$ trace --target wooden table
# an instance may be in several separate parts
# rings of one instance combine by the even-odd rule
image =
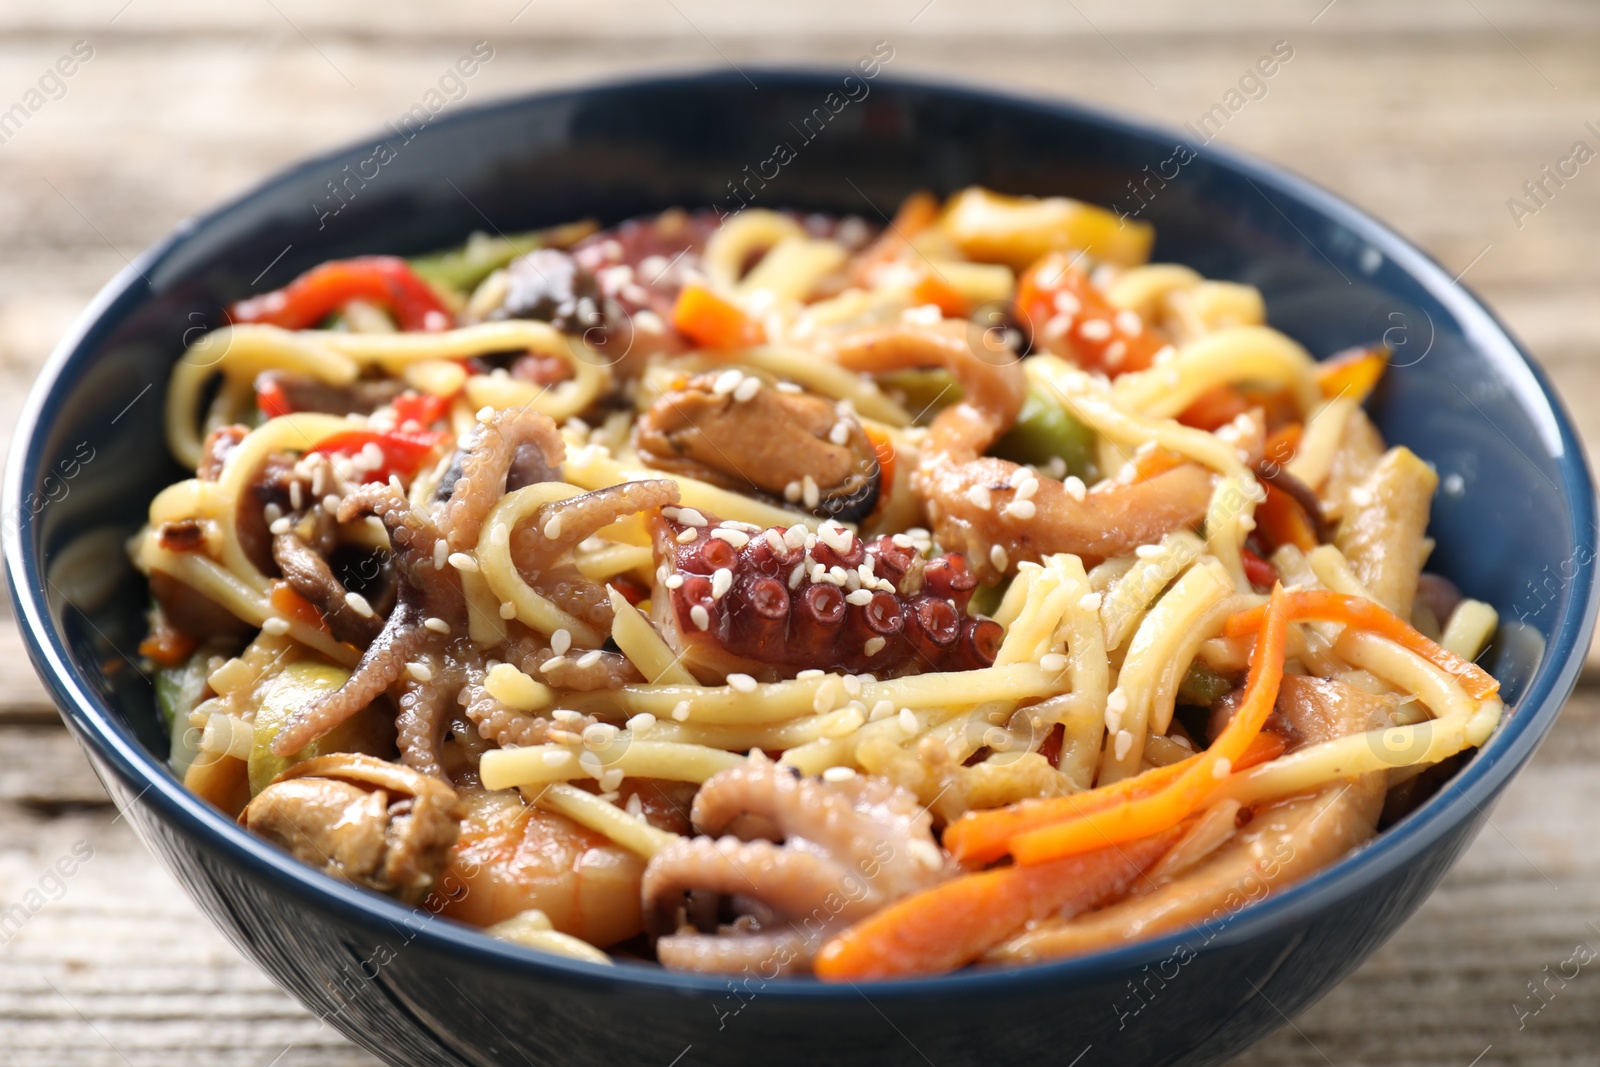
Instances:
[[[403,112],[477,39],[492,42],[495,57],[470,84],[470,101],[646,68],[743,67],[782,61],[849,62],[883,38],[896,49],[891,72],[945,75],[1076,97],[1178,126],[1208,110],[1274,42],[1289,41],[1294,57],[1226,126],[1218,140],[1295,168],[1391,221],[1487,297],[1556,377],[1589,441],[1600,441],[1599,373],[1592,351],[1600,165],[1589,164],[1534,213],[1515,219],[1506,202],[1582,139],[1599,148],[1600,104],[1600,6],[1577,0],[1439,0],[1403,5],[1376,0],[1260,0],[1240,4],[1035,0],[820,0],[781,8],[733,0],[394,0],[382,6],[282,0],[216,6],[192,0],[10,0],[0,5],[0,111],[11,106],[80,39],[94,52],[0,149],[0,421],[8,429],[35,370],[86,299],[132,255],[180,221],[301,155],[361,135]],[[8,618],[0,622],[0,908],[41,889],[47,902],[0,951],[0,1048],[13,1063],[321,1067],[375,1062],[284,997],[220,938],[120,820],[41,694]],[[1600,855],[1588,817],[1600,802],[1600,688],[1582,687],[1533,765],[1506,794],[1481,838],[1423,910],[1351,979],[1238,1061],[1245,1065],[1578,1064],[1600,1059],[1600,962],[1563,983],[1551,977],[1581,942],[1600,948]],[[58,885],[45,872],[74,849],[91,856]]]

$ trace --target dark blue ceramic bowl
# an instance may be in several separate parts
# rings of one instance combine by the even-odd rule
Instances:
[[[1075,106],[953,87],[831,73],[758,71],[759,91],[736,73],[650,79],[538,96],[439,117],[408,142],[393,130],[297,167],[180,230],[145,254],[97,297],[43,372],[18,429],[4,489],[4,550],[15,607],[36,665],[102,778],[141,834],[233,942],[318,1015],[395,1064],[976,1063],[1214,1064],[1282,1023],[1350,972],[1413,912],[1479,830],[1487,808],[1547,732],[1574,684],[1595,617],[1595,497],[1581,445],[1546,380],[1488,310],[1438,265],[1379,223],[1299,178],[1229,153]],[[1448,487],[1434,507],[1435,568],[1498,608],[1508,625],[1489,662],[1514,709],[1492,741],[1438,794],[1371,845],[1305,882],[1216,924],[1093,957],[1024,969],[844,988],[801,981],[693,978],[635,965],[606,968],[533,954],[319,875],[244,832],[186,792],[168,772],[149,685],[135,665],[145,594],[123,560],[108,550],[98,564],[104,587],[67,603],[53,566],[67,544],[95,527],[136,528],[156,490],[182,475],[162,446],[162,398],[170,367],[196,329],[217,324],[221,305],[337,255],[422,252],[459,241],[474,229],[521,230],[589,215],[609,222],[675,205],[734,205],[731,189],[758,204],[880,216],[916,187],[950,191],[972,184],[1112,204],[1157,224],[1156,257],[1261,288],[1274,324],[1321,356],[1384,335],[1399,355],[1373,406],[1384,435],[1436,463]],[[781,143],[794,158],[770,164]]]

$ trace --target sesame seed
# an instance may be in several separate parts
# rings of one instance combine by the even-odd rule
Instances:
[[[509,527],[503,522],[497,522],[492,527],[489,534],[491,545],[503,546],[509,543],[510,533]]]
[[[709,615],[706,609],[703,605],[696,604],[691,608],[690,617],[693,624],[701,631],[706,631],[709,627]]]
[[[690,714],[691,706],[689,700],[683,700],[676,703],[671,712],[671,717],[676,721],[682,722],[688,720]]]
[[[596,649],[587,652],[577,659],[576,666],[581,669],[587,669],[597,665],[600,661],[603,654],[601,650]]]
[[[796,524],[789,527],[783,534],[784,543],[791,549],[798,549],[805,546],[809,531],[803,524]]]
[[[1093,341],[1107,340],[1111,337],[1112,329],[1111,323],[1103,319],[1086,319],[1078,324],[1078,331],[1081,337],[1086,340]]]
[[[581,767],[597,779],[602,772],[603,765],[599,755],[591,751],[585,751],[579,755],[578,759]]]
[[[966,496],[973,505],[983,510],[991,510],[992,502],[990,491],[985,485],[975,484],[967,491]]]
[[[866,656],[870,658],[876,656],[886,645],[886,639],[880,636],[875,636],[865,641],[863,647],[863,651]]]
[[[290,521],[287,517],[280,517],[270,523],[269,530],[274,536],[282,536],[288,534],[292,528]]]
[[[1102,602],[1102,594],[1098,592],[1091,592],[1081,597],[1079,601],[1079,605],[1083,610],[1091,612],[1096,612],[1100,609]]]
[[[557,540],[561,534],[563,514],[559,512],[549,519],[543,526],[542,533],[546,540]]]
[[[1066,670],[1069,665],[1068,657],[1059,653],[1048,653],[1041,657],[1039,664],[1041,668],[1048,672],[1059,673]]]
[[[555,709],[551,714],[554,721],[560,724],[571,727],[581,724],[584,718],[582,714],[572,709]]]
[[[770,550],[776,554],[784,554],[788,549],[780,531],[776,529],[766,529],[763,536]]]
[[[1019,483],[1016,487],[1015,498],[1022,500],[1030,500],[1036,493],[1040,486],[1039,480],[1035,477],[1030,476]]]
[[[786,501],[793,504],[800,501],[802,494],[802,486],[800,482],[796,481],[790,481],[785,486],[783,492]]]
[[[1121,726],[1122,716],[1121,712],[1115,709],[1108,707],[1104,714],[1104,721],[1107,732],[1113,735],[1117,733]]]
[[[271,635],[282,635],[287,633],[290,628],[289,622],[281,617],[273,616],[264,620],[261,627],[262,631]]]
[[[1108,710],[1112,710],[1120,714],[1126,711],[1128,704],[1128,699],[1126,693],[1120,686],[1111,690],[1107,697],[1106,704]]]
[[[1081,502],[1085,499],[1087,487],[1082,479],[1076,475],[1070,475],[1064,480],[1063,485],[1067,493],[1077,501]]]
[[[592,723],[582,731],[582,740],[586,747],[595,748],[603,748],[614,741],[619,731],[616,726],[606,723]]]
[[[691,526],[679,532],[675,537],[675,541],[680,544],[689,544],[694,542],[698,536],[698,531]]]
[[[609,793],[613,793],[620,788],[625,776],[624,770],[620,767],[607,770],[598,779],[602,789]]]
[[[448,555],[448,562],[456,569],[464,572],[475,573],[479,571],[479,567],[475,558],[466,552],[455,552]]]
[[[539,670],[543,673],[548,674],[554,670],[558,669],[566,664],[567,660],[564,655],[556,655],[544,661],[539,666]]]
[[[477,411],[475,417],[478,422],[485,423],[489,421],[494,415],[494,408],[489,405],[485,405]]]
[[[303,503],[303,497],[300,481],[291,481],[289,487],[289,494],[291,509],[297,511],[301,510]]]
[[[802,480],[802,496],[805,506],[809,509],[815,509],[820,501],[820,491],[815,479],[808,473]]]
[[[848,695],[853,698],[861,697],[862,685],[860,678],[854,675],[846,674],[841,679],[843,687]]]
[[[1140,333],[1143,328],[1143,322],[1136,312],[1129,309],[1123,309],[1117,312],[1114,319],[1116,327],[1123,333],[1132,335]]]
[[[726,542],[736,549],[743,549],[750,541],[749,535],[739,530],[720,527],[710,531],[710,535]]]
[[[373,618],[375,613],[369,602],[361,594],[353,592],[347,592],[344,598],[347,605],[360,616],[367,618]]]
[[[1119,760],[1125,759],[1131,750],[1134,738],[1128,730],[1119,730],[1116,735],[1114,749],[1115,758]]]
[[[437,617],[429,617],[424,620],[423,625],[428,629],[434,632],[447,635],[451,632],[451,628],[447,622]]]
[[[729,369],[718,375],[713,382],[712,391],[715,396],[726,396],[733,393],[740,385],[745,377],[743,373],[736,369]]]
[[[708,520],[695,508],[682,508],[678,510],[677,520],[686,526],[699,528],[709,526]]]
[[[1060,290],[1054,295],[1053,304],[1056,310],[1067,315],[1076,315],[1081,309],[1081,304],[1074,294],[1065,290]]]
[[[552,653],[556,655],[565,655],[571,647],[572,640],[570,632],[564,628],[558,628],[551,635],[550,644]]]
[[[408,662],[406,666],[407,673],[414,679],[421,683],[431,682],[433,675],[432,670],[426,664],[419,662]]]
[[[326,512],[331,515],[335,515],[339,508],[341,501],[340,497],[335,494],[330,493],[322,498],[321,505]]]
[[[844,446],[848,441],[851,434],[851,426],[843,420],[838,420],[831,428],[828,435],[829,442],[837,446]]]
[[[754,377],[746,377],[733,391],[733,397],[736,402],[747,402],[756,396],[762,387],[761,379]]]
[[[827,673],[819,669],[812,668],[803,670],[799,672],[795,675],[796,680],[809,680],[822,677]]]
[[[793,382],[787,381],[779,381],[775,387],[778,391],[790,394],[798,394],[804,391],[801,386]]]
[[[435,570],[442,570],[446,562],[448,555],[448,547],[444,539],[435,540],[433,551],[433,565]]]
[[[832,710],[836,704],[837,696],[836,688],[831,678],[819,686],[813,700],[813,710],[818,714],[822,714]]]
[[[733,578],[731,570],[724,568],[717,568],[713,573],[711,590],[713,599],[719,599],[731,589]]]
[[[914,734],[918,731],[919,723],[915,714],[907,707],[902,707],[898,714],[898,724],[908,734]]]
[[[823,779],[831,783],[840,783],[852,780],[856,777],[856,771],[852,768],[845,766],[836,766],[825,769],[822,775]]]
[[[1226,757],[1220,757],[1213,766],[1213,776],[1218,779],[1226,778],[1232,772],[1232,766],[1231,761]]]
[[[499,615],[504,620],[509,620],[516,617],[517,611],[516,605],[509,601],[504,601],[499,606]]]
[[[995,544],[990,547],[989,558],[991,563],[995,569],[1002,572],[1007,569],[1009,562],[1008,554],[1003,546],[999,544]]]
[[[1164,554],[1164,550],[1162,546],[1158,544],[1144,544],[1136,547],[1135,554],[1138,558],[1147,559],[1158,557]]]
[[[1010,502],[1004,509],[1008,516],[1020,520],[1030,520],[1034,518],[1037,510],[1035,504],[1029,500],[1017,499]]]
[[[735,672],[727,676],[727,683],[733,690],[743,693],[753,693],[757,686],[756,680],[748,674]]]
[[[626,721],[627,728],[634,733],[642,735],[650,731],[656,725],[657,719],[652,713],[642,712],[633,716]]]
[[[670,590],[677,590],[684,584],[685,578],[680,574],[672,574],[667,577],[663,583],[666,588]]]
[[[846,594],[845,599],[848,604],[855,606],[864,606],[872,602],[873,596],[872,591],[865,589],[857,589]]]

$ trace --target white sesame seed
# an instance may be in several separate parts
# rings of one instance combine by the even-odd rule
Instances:
[[[684,577],[680,574],[673,573],[665,578],[663,585],[669,590],[678,590],[684,583]]]
[[[693,508],[681,508],[678,513],[677,520],[686,526],[699,528],[709,526],[708,521],[701,512]]]
[[[563,655],[556,655],[542,662],[539,666],[541,672],[547,674],[565,665],[568,659]]]
[[[763,537],[771,551],[775,554],[781,555],[787,553],[787,547],[782,534],[778,529],[771,528],[763,531]]]
[[[1108,695],[1106,701],[1107,709],[1115,711],[1120,714],[1126,711],[1128,704],[1128,699],[1126,693],[1120,686],[1112,689]]]
[[[1085,498],[1087,487],[1081,478],[1076,475],[1070,475],[1064,480],[1063,485],[1067,493],[1077,501],[1082,502]]]
[[[1056,310],[1067,315],[1076,315],[1081,309],[1081,304],[1074,294],[1066,290],[1060,290],[1054,294],[1053,303]]]
[[[499,606],[499,615],[504,620],[509,620],[516,617],[517,611],[516,605],[509,601],[504,601]]]
[[[989,489],[981,484],[974,484],[968,489],[966,496],[973,505],[983,510],[990,510],[992,506],[992,499]]]
[[[713,382],[712,391],[715,396],[726,396],[733,393],[737,389],[744,379],[744,374],[736,369],[729,369],[718,375]]]
[[[448,555],[448,547],[444,539],[435,540],[433,552],[433,565],[435,570],[442,570],[446,562]]]
[[[1104,714],[1104,721],[1107,732],[1113,735],[1117,733],[1121,726],[1122,716],[1120,712],[1114,709],[1108,707]]]
[[[749,535],[740,530],[719,527],[710,531],[710,535],[726,542],[736,549],[743,549],[750,541]]]
[[[360,616],[367,618],[373,618],[375,613],[370,604],[363,595],[353,592],[346,592],[344,599],[347,605]]]
[[[649,732],[656,724],[657,720],[653,714],[646,712],[642,712],[633,716],[626,721],[627,728],[635,734],[642,735]]]
[[[833,680],[829,679],[819,686],[813,700],[813,710],[818,714],[823,714],[833,709],[837,699],[837,693]]]
[[[1147,559],[1158,557],[1164,554],[1164,550],[1162,546],[1158,544],[1144,544],[1136,547],[1135,554],[1138,558]]]
[[[618,730],[616,726],[606,723],[594,723],[587,726],[582,733],[582,740],[586,747],[595,748],[602,748],[612,743],[618,734]]]
[[[576,666],[581,669],[587,669],[592,667],[599,663],[603,654],[601,650],[596,649],[586,652],[576,660]]]
[[[342,499],[336,494],[330,493],[323,497],[321,504],[323,508],[328,514],[333,515],[337,513]]]
[[[447,635],[451,632],[451,628],[447,622],[437,617],[429,617],[424,620],[423,625],[428,629],[434,632]]]
[[[792,549],[798,549],[805,546],[809,531],[803,524],[796,524],[791,526],[783,532],[783,538],[785,545]]]
[[[1004,547],[998,543],[991,546],[989,557],[991,564],[996,570],[1004,572],[1007,568],[1009,563],[1009,557]]]
[[[1114,321],[1117,329],[1126,334],[1135,335],[1141,332],[1143,328],[1143,322],[1136,312],[1129,309],[1122,309],[1116,313]]]
[[[748,674],[735,672],[727,676],[727,683],[733,690],[743,693],[753,693],[757,686],[756,680]]]
[[[565,628],[558,628],[551,634],[550,643],[552,653],[556,655],[565,655],[571,647],[572,639],[570,632]]]
[[[1232,767],[1231,760],[1225,757],[1220,757],[1213,766],[1213,776],[1218,779],[1226,778],[1232,772]]]
[[[303,497],[300,481],[290,481],[289,490],[289,494],[291,509],[295,511],[301,510],[303,503]]]
[[[546,540],[556,540],[560,537],[563,523],[563,514],[558,512],[545,523],[541,532]]]
[[[282,536],[288,534],[292,527],[289,518],[285,517],[280,517],[270,523],[269,530],[274,536]]]
[[[1024,521],[1033,519],[1036,514],[1036,506],[1031,500],[1015,499],[1005,507],[1006,514],[1013,518]]]
[[[736,402],[747,402],[755,397],[762,387],[761,379],[754,377],[746,377],[733,391],[732,396]]]
[[[1069,665],[1068,657],[1059,653],[1048,653],[1041,657],[1039,664],[1042,669],[1051,673],[1059,673],[1066,670]]]
[[[508,544],[510,537],[510,531],[508,526],[503,522],[496,522],[492,527],[489,534],[490,541],[492,545],[501,546]]]
[[[1041,486],[1037,477],[1030,476],[1019,483],[1016,488],[1015,498],[1021,500],[1031,500]]]
[[[421,683],[431,682],[433,675],[431,668],[423,662],[407,662],[406,668],[407,672],[412,678]]]
[[[840,783],[852,780],[856,777],[856,771],[852,768],[845,766],[837,766],[824,769],[822,776],[824,780],[833,783]]]
[[[460,571],[474,573],[479,571],[478,563],[472,555],[464,552],[455,552],[448,555],[448,561],[452,567]]]
[[[809,509],[815,509],[820,501],[820,491],[815,479],[808,473],[802,480],[802,497],[804,505]]]
[[[796,680],[809,680],[822,677],[827,673],[819,669],[812,668],[803,670],[796,674]]]
[[[288,632],[290,628],[289,622],[284,618],[273,616],[264,620],[261,627],[262,631],[270,635],[282,635]]]
[[[886,645],[886,639],[880,636],[875,636],[864,641],[863,650],[864,654],[869,658],[876,656]]]
[[[873,592],[866,589],[857,589],[846,594],[845,599],[848,604],[855,606],[864,606],[872,602],[873,596]]]
[[[494,408],[489,405],[485,405],[477,411],[475,416],[477,421],[481,423],[486,423],[494,416]]]
[[[613,794],[620,788],[625,776],[624,770],[619,767],[606,770],[598,779],[602,789]]]
[[[1078,324],[1078,331],[1081,337],[1086,340],[1095,341],[1106,340],[1110,338],[1112,333],[1111,323],[1103,319],[1086,319]]]
[[[844,446],[848,441],[851,434],[851,426],[843,420],[838,420],[831,428],[828,435],[829,442],[837,446]]]
[[[847,674],[842,676],[841,682],[846,693],[853,698],[861,697],[862,687],[861,679],[854,675]]]
[[[675,541],[680,544],[689,544],[694,542],[698,536],[698,531],[691,526],[679,532],[675,537]]]
[[[689,700],[681,700],[674,705],[670,716],[676,721],[682,722],[688,720],[690,714],[691,706]]]
[[[1096,612],[1100,609],[1102,602],[1102,595],[1098,592],[1091,592],[1081,597],[1079,601],[1079,605],[1083,610],[1091,612]]]
[[[696,604],[691,608],[690,615],[691,620],[698,630],[704,631],[708,629],[710,620],[709,615],[706,609],[703,605]]]
[[[802,494],[802,486],[800,482],[796,481],[790,481],[784,486],[783,494],[786,501],[790,503],[795,503],[800,501]]]
[[[713,573],[711,590],[713,599],[719,599],[731,589],[733,578],[731,570],[724,568],[717,568]]]
[[[1116,735],[1114,749],[1115,758],[1121,760],[1126,758],[1132,747],[1134,738],[1128,730],[1119,730]]]
[[[918,719],[909,707],[902,707],[898,714],[898,722],[901,728],[908,734],[914,734],[918,731],[919,725]]]

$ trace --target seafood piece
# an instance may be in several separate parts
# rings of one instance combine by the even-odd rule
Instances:
[[[402,766],[365,755],[347,753],[319,757],[290,766],[247,805],[238,820],[245,828],[281,846],[301,861],[324,872],[415,904],[430,891],[455,840],[463,810],[455,791],[445,783]]]
[[[565,444],[553,420],[543,414],[525,408],[495,411],[459,449],[437,492],[445,499],[441,521],[451,551],[467,551],[476,546],[485,517],[505,493],[535,482],[559,480],[558,472],[565,456]]]
[[[478,926],[491,926],[532,908],[545,912],[554,929],[602,948],[633,936],[642,930],[640,887],[645,864],[639,856],[561,815],[533,807],[512,791],[468,793],[464,798],[465,816],[440,880],[445,902],[439,914]]]
[[[349,592],[335,574],[326,559],[297,534],[293,532],[274,536],[272,543],[273,557],[288,584],[318,610],[337,639],[365,648],[381,631],[383,622],[370,607],[365,614],[357,611],[348,600]]]
[[[503,303],[485,316],[489,320],[512,318],[533,319],[548,322],[564,333],[583,335],[589,330],[603,327],[602,296],[594,274],[580,266],[570,253],[555,249],[537,249],[513,261],[506,270],[507,287]]]
[[[881,473],[877,454],[860,421],[848,406],[810,394],[780,391],[755,378],[729,371],[693,376],[659,398],[639,418],[634,431],[634,447],[646,464],[659,470],[688,475],[734,491],[804,506],[815,515],[858,523],[873,511],[880,493]]]
[[[674,841],[649,862],[641,885],[649,923],[658,934],[657,951],[662,964],[673,969],[736,973],[755,959],[782,972],[805,971],[821,940],[899,897],[926,887],[948,875],[950,867],[931,835],[931,817],[910,793],[880,778],[862,776],[840,784],[796,777],[790,770],[761,759],[718,773],[704,783],[693,802],[693,823],[705,836]],[[705,897],[721,897],[741,915],[730,924],[719,924]]]
[[[959,553],[924,560],[913,547],[886,536],[867,542],[837,523],[827,523],[818,534],[801,528],[760,530],[748,524],[721,522],[694,509],[668,507],[650,520],[658,563],[658,582],[652,601],[656,623],[687,664],[721,672],[742,671],[760,677],[789,676],[808,667],[887,676],[931,670],[968,670],[992,665],[1002,634],[998,622],[965,613],[976,582]]]

